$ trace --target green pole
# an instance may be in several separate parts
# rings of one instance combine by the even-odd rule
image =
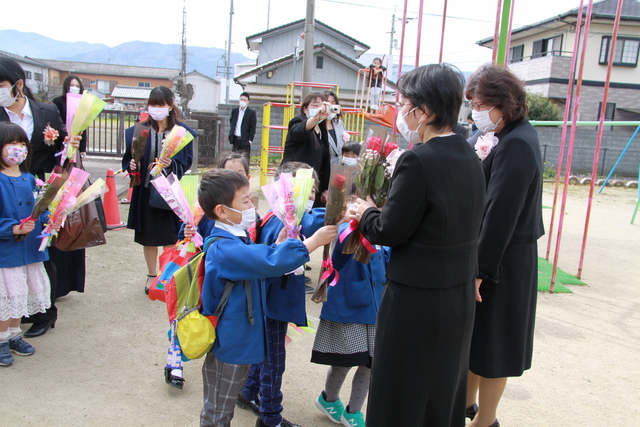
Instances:
[[[509,24],[511,13],[512,4],[512,0],[504,0],[502,9],[502,13],[499,37],[498,42],[498,49],[496,59],[496,65],[500,66],[504,66],[506,62],[508,55],[506,51],[507,42],[509,37],[508,30],[509,32]]]

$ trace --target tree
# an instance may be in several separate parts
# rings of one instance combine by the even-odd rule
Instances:
[[[527,93],[527,105],[529,109],[529,120],[548,121],[556,121],[561,119],[560,112],[560,108],[555,103],[545,96],[535,93]]]

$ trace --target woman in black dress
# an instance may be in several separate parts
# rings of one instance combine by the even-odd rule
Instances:
[[[389,197],[381,211],[370,201],[359,199],[350,211],[352,218],[359,220],[359,229],[371,243],[391,247],[386,286],[378,316],[366,423],[368,427],[409,426],[464,426],[468,359],[474,315],[474,280],[477,275],[477,242],[485,200],[484,178],[479,160],[464,138],[454,132],[463,97],[464,78],[458,70],[449,64],[434,64],[418,68],[402,76],[398,87],[403,99],[397,122],[398,128],[408,141],[421,141],[421,145],[402,154],[397,163],[391,181]]]
[[[318,174],[319,186],[314,207],[323,206],[330,176],[331,161],[330,157],[326,124],[329,115],[326,111],[326,106],[330,105],[326,100],[323,94],[318,92],[313,92],[306,96],[301,105],[299,115],[290,120],[285,145],[282,163],[293,161],[302,162],[311,166]]]
[[[478,427],[497,426],[496,411],[508,377],[519,376],[531,366],[537,294],[537,241],[544,233],[542,218],[542,159],[537,133],[526,118],[528,112],[524,84],[509,71],[495,66],[483,66],[470,77],[465,96],[471,101],[473,119],[481,132],[488,133],[495,132],[498,142],[482,162],[487,186],[487,202],[478,246],[479,268],[476,314],[470,355],[467,415],[473,420],[470,426]]]
[[[146,264],[148,270],[145,290],[148,294],[148,287],[157,273],[158,246],[168,247],[177,243],[180,220],[172,210],[151,207],[149,203],[151,187],[149,169],[156,160],[163,165],[162,171],[166,174],[173,173],[180,179],[186,171],[190,168],[193,156],[192,144],[190,143],[172,158],[160,157],[163,140],[175,126],[182,126],[195,137],[197,133],[180,121],[179,111],[171,90],[161,85],[151,91],[147,106],[149,113],[148,121],[141,125],[148,126],[149,132],[143,157],[140,162],[139,172],[141,184],[133,188],[127,224],[127,228],[135,230],[134,241],[142,246]],[[126,148],[122,162],[122,169],[131,172],[137,172],[136,164],[132,157],[131,147],[135,126],[125,130]]]

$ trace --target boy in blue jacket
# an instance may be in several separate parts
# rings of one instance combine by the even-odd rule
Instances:
[[[227,170],[215,170],[204,174],[198,193],[200,204],[207,216],[215,222],[209,238],[216,239],[209,246],[205,259],[205,274],[202,292],[202,311],[204,315],[214,315],[227,286],[228,300],[218,319],[216,330],[217,337],[212,349],[206,356],[203,367],[204,404],[201,413],[201,426],[229,427],[236,401],[251,365],[262,361],[266,358],[265,317],[265,278],[280,276],[295,269],[309,260],[309,253],[333,240],[336,236],[336,227],[324,227],[303,242],[286,238],[286,233],[282,231],[274,245],[253,245],[245,232],[255,220],[255,209],[252,203],[249,182],[240,172]]]
[[[268,279],[267,304],[267,337],[268,357],[261,363],[252,365],[247,381],[238,398],[238,406],[244,409],[250,409],[259,417],[256,422],[256,427],[298,427],[282,417],[283,405],[282,407],[283,396],[281,388],[286,359],[285,342],[289,321],[299,326],[307,326],[306,311],[306,300],[304,276],[290,274],[282,276]],[[316,182],[309,201],[308,208],[301,221],[301,234],[305,236],[313,234],[324,225],[325,208],[311,209],[317,187],[317,177],[314,172]],[[284,226],[278,218],[268,213],[263,218],[260,226],[256,225],[256,242],[268,245],[274,244]],[[280,165],[275,176],[276,180],[281,173],[291,173],[294,177],[298,169],[311,169],[310,165],[300,162],[287,162]]]

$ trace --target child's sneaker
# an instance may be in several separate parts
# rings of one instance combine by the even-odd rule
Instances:
[[[316,407],[322,412],[333,422],[337,424],[342,424],[341,419],[343,412],[344,414],[345,409],[340,399],[334,402],[327,402],[325,399],[325,392],[323,391],[319,396],[316,401]]]
[[[365,421],[362,412],[358,411],[354,413],[350,413],[346,411],[341,415],[341,422],[343,426],[348,427],[366,427]]]
[[[18,335],[13,338],[9,340],[9,346],[10,350],[19,355],[24,356],[29,356],[35,353],[35,348],[31,345],[22,339],[22,337]]]
[[[9,343],[6,341],[1,343],[0,344],[0,366],[9,366],[13,364],[14,360],[14,359],[10,353]]]

